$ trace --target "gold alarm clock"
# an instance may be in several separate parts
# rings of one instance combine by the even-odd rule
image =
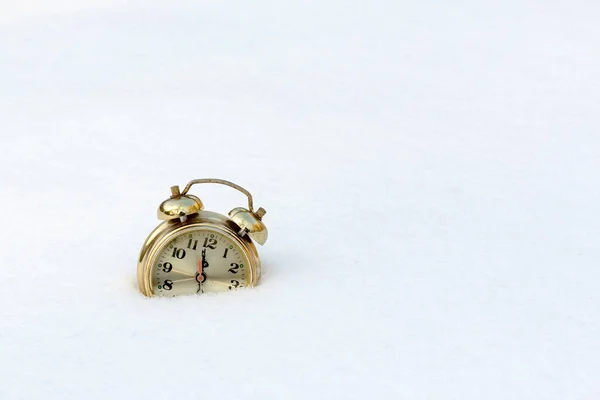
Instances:
[[[260,261],[254,242],[264,246],[268,236],[268,231],[261,218],[267,213],[262,207],[254,212],[252,195],[245,189],[231,182],[219,179],[199,179],[190,181],[182,192],[175,186],[171,187],[171,197],[163,202],[158,209],[158,218],[164,221],[153,230],[144,243],[138,262],[137,274],[140,291],[147,296],[171,296],[213,292],[222,292],[255,286],[258,282],[261,272]],[[200,198],[187,193],[193,185],[207,183],[227,185],[245,194],[248,199],[248,208],[235,208],[229,213],[229,217],[210,211],[206,211]]]

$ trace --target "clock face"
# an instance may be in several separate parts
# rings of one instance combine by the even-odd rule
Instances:
[[[200,227],[193,230],[185,230],[165,244],[159,251],[152,267],[151,276],[154,295],[161,296],[169,296],[234,290],[251,285],[250,263],[242,247],[231,237],[218,231]]]

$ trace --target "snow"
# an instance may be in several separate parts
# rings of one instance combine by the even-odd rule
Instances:
[[[0,176],[3,214],[0,306],[0,399],[322,399],[597,400],[600,396],[600,181],[600,4],[588,1],[441,2],[243,1],[99,2],[15,0],[0,3]],[[136,262],[142,242],[157,223],[156,208],[169,194],[169,186],[204,177],[227,178],[249,189],[267,213],[270,240],[260,249],[264,277],[256,289],[216,295],[146,299],[136,289]],[[208,209],[223,213],[244,203],[244,197],[227,187],[194,188]]]

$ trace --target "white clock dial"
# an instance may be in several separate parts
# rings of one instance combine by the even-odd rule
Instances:
[[[232,238],[222,233],[207,229],[200,228],[183,232],[167,243],[159,252],[154,263],[152,273],[152,283],[154,294],[158,296],[173,296],[187,294],[228,291],[250,286],[251,282],[250,266],[248,258],[238,243]]]

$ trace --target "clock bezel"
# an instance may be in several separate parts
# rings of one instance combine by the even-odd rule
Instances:
[[[235,223],[223,215],[209,211],[201,211],[197,214],[189,215],[185,221],[177,220],[166,221],[157,226],[150,234],[143,245],[138,262],[138,269],[137,276],[139,289],[146,296],[150,297],[154,296],[151,276],[153,263],[164,246],[177,236],[189,231],[202,229],[215,231],[228,237],[240,247],[249,261],[250,280],[248,287],[256,286],[260,277],[260,260],[256,248],[251,240],[247,237],[242,237],[237,233],[240,229]]]

